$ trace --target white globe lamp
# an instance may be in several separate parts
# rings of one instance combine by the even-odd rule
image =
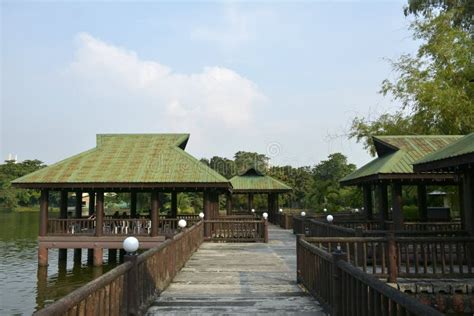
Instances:
[[[199,215],[200,219],[204,219],[205,216],[203,212],[200,212]]]
[[[255,209],[252,208],[251,211],[253,213],[255,213]]]
[[[283,211],[282,207],[281,209],[280,207],[279,212],[282,213]]]
[[[334,219],[335,218],[331,215],[328,215],[326,218],[329,223],[332,223]]]
[[[185,228],[187,224],[186,220],[182,219],[178,221],[178,226],[182,229],[184,229]]]
[[[138,250],[139,246],[139,242],[137,238],[135,237],[127,237],[123,242],[123,248],[126,252],[130,254],[134,253]]]
[[[327,212],[327,208],[324,208],[323,211],[326,212]]]
[[[265,211],[262,215],[262,216],[266,221],[268,217],[268,213],[266,212]]]
[[[302,217],[306,216],[306,214],[303,210],[300,214]]]

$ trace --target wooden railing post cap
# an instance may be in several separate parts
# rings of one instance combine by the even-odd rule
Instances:
[[[347,254],[340,249],[340,246],[337,246],[337,247],[332,253],[333,258],[335,263],[340,260],[346,261],[347,255]]]

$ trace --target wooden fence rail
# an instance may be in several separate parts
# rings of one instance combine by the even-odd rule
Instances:
[[[143,315],[151,301],[165,289],[192,254],[203,242],[203,233],[204,225],[202,221],[167,240],[157,247],[149,250],[137,256],[125,256],[126,262],[48,306],[34,314],[40,316],[49,315]]]
[[[305,286],[311,294],[315,296],[332,316],[363,316],[368,315],[372,316],[383,315],[429,315],[438,316],[442,314],[430,307],[422,304],[414,298],[391,287],[374,276],[367,273],[347,262],[345,253],[338,250],[332,253],[317,247],[306,240],[300,235],[297,240],[297,281]]]
[[[268,242],[268,222],[265,220],[205,220],[204,225],[205,239],[211,241],[234,242]]]
[[[390,234],[385,237],[309,237],[304,239],[315,247],[330,253],[336,249],[340,249],[346,253],[348,262],[363,271],[381,277],[388,277],[390,282],[396,282],[397,277],[421,278],[426,277],[460,277],[467,278],[474,277],[474,237],[401,237]]]

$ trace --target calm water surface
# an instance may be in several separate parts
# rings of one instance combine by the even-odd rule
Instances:
[[[69,250],[67,264],[58,264],[58,249],[49,250],[49,267],[38,270],[37,261],[37,237],[39,225],[39,213],[31,213],[0,213],[0,222],[2,226],[0,232],[0,315],[30,315],[36,310],[62,297],[68,293],[114,267],[116,264],[105,264],[100,268],[94,268],[87,265],[87,250],[82,251],[81,263],[73,264],[73,250]]]

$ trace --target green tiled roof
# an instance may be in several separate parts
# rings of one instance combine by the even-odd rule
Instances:
[[[415,169],[424,165],[431,164],[437,162],[443,161],[448,162],[447,160],[453,160],[453,164],[455,158],[459,158],[463,156],[471,155],[470,163],[474,163],[472,160],[472,156],[474,153],[474,133],[470,133],[454,142],[441,149],[423,157],[415,162]]]
[[[352,183],[365,178],[391,174],[404,174],[408,175],[413,173],[413,163],[429,154],[447,146],[463,136],[431,135],[420,135],[418,136],[374,136],[373,139],[378,157],[362,167],[340,180],[341,183],[346,184]]]
[[[282,182],[267,175],[265,175],[258,171],[254,168],[250,168],[242,174],[234,177],[230,179],[234,192],[262,192],[260,193],[269,192],[285,192],[293,190],[287,185]]]
[[[172,184],[186,183],[191,184],[195,183],[224,184],[230,187],[227,179],[184,151],[187,142],[190,134],[98,134],[97,139],[97,147],[81,153],[17,179],[11,182],[15,185],[28,187],[24,184],[44,184],[61,183],[65,184],[84,183],[129,183],[133,184],[142,183]]]

